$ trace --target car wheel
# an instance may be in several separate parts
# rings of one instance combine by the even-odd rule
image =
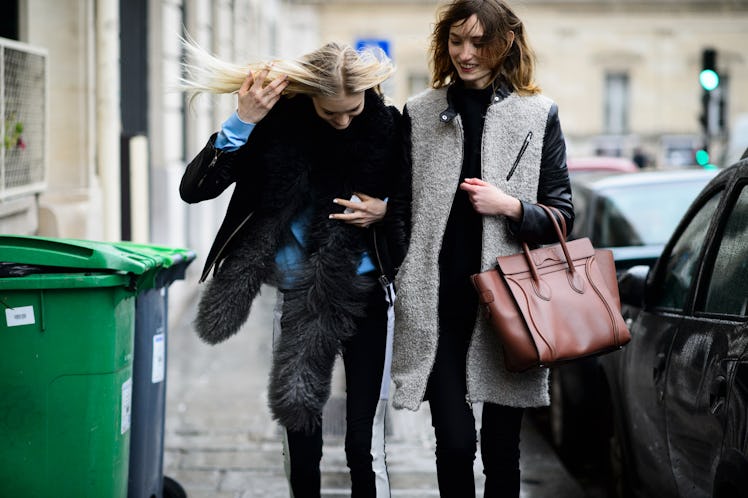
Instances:
[[[713,498],[748,498],[748,458],[734,449],[729,449],[724,454],[718,466],[715,475],[714,488],[712,494]]]

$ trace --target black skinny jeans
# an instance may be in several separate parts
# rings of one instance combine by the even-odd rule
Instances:
[[[383,289],[377,283],[370,292],[364,318],[358,320],[356,334],[344,345],[343,354],[346,388],[346,424],[345,451],[352,482],[351,497],[356,498],[376,497],[375,476],[372,466],[371,444],[373,422],[379,398],[384,366],[387,330],[387,312],[388,306]],[[321,426],[313,433],[287,431],[288,447],[290,466],[290,483],[294,498],[320,498],[320,466],[323,442]]]
[[[472,408],[467,402],[466,359],[470,336],[474,319],[440,319],[440,333],[435,363],[428,384],[426,395],[429,402],[436,439],[436,463],[439,489],[441,498],[466,498],[475,497],[475,486],[473,468],[477,445],[475,423]],[[518,498],[520,493],[519,442],[523,409],[484,402],[482,414],[482,426],[480,431],[481,451],[485,477],[484,498]]]

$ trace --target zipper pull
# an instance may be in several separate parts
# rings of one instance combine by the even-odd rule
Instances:
[[[215,155],[214,156],[211,161],[208,165],[206,169],[209,170],[213,168],[223,151],[220,149],[216,149]],[[205,172],[202,177],[198,180],[197,186],[200,187],[202,186],[207,176],[207,172]]]
[[[221,154],[222,154],[223,150],[217,148],[214,156],[210,163],[209,162],[208,169],[209,169],[214,167],[217,161]]]

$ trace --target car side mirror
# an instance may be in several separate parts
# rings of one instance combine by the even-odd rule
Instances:
[[[626,270],[619,279],[619,291],[622,304],[625,304],[633,306],[642,307],[644,301],[647,277],[650,267],[646,265],[636,265]]]

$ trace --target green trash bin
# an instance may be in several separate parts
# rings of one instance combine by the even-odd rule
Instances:
[[[101,243],[36,237],[0,236],[0,375],[0,496],[37,497],[124,497],[127,493],[133,384],[133,347],[138,279],[153,269],[156,263],[153,259]]]
[[[178,482],[163,474],[164,434],[166,403],[166,378],[168,334],[168,287],[176,280],[184,278],[186,269],[195,258],[195,254],[192,250],[125,242],[114,243],[118,248],[152,258],[156,267],[142,276],[138,281],[138,292],[136,300],[133,375],[133,393],[128,492],[128,498],[182,498],[187,494]]]

